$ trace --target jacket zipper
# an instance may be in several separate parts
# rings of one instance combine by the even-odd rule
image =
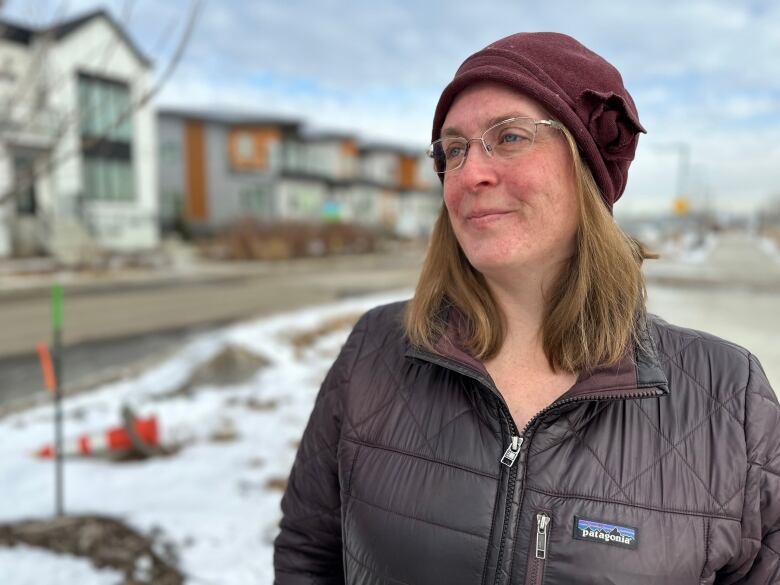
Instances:
[[[544,572],[546,561],[548,554],[548,546],[549,534],[551,527],[551,516],[545,511],[536,513],[536,534],[535,543],[532,541],[530,548],[525,581],[526,585],[542,585],[544,577]]]
[[[412,349],[411,355],[424,359],[429,362],[459,373],[477,381],[492,394],[496,397],[502,414],[505,418],[509,427],[510,435],[510,443],[499,462],[505,466],[509,474],[508,478],[505,509],[497,562],[498,569],[502,566],[505,549],[505,544],[509,529],[509,522],[517,477],[517,469],[514,464],[520,452],[524,439],[518,429],[504,398],[490,379],[469,367],[463,365],[456,361],[433,354]],[[497,569],[494,580],[494,585],[498,585],[501,571]]]
[[[531,426],[540,418],[554,409],[566,404],[582,401],[615,399],[619,400],[644,397],[660,396],[665,393],[655,386],[649,387],[637,387],[635,391],[631,392],[618,393],[614,395],[586,395],[572,397],[554,402],[535,414],[526,424],[520,432],[503,397],[491,380],[472,368],[461,363],[438,355],[411,349],[410,354],[429,362],[446,368],[471,378],[478,382],[496,397],[510,428],[510,443],[499,462],[508,468],[509,474],[504,521],[497,560],[497,568],[493,585],[498,585],[499,581],[504,554],[511,508],[517,476],[517,468],[513,466],[520,453],[520,449],[526,440],[526,435]],[[524,495],[523,489],[519,504],[518,515],[521,514]],[[546,555],[546,540],[545,542],[545,557]]]
[[[537,526],[536,551],[536,559],[545,560],[547,555],[548,530],[551,519],[549,515],[545,513],[536,514]]]
[[[501,458],[500,463],[510,468],[512,467],[519,453],[520,448],[524,442],[524,438],[516,435],[511,437],[511,443]]]

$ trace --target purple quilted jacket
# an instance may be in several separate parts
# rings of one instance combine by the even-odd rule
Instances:
[[[640,344],[618,366],[582,374],[574,386],[519,430],[483,365],[459,348],[456,334],[434,354],[410,347],[401,330],[402,302],[371,310],[357,324],[323,384],[301,444],[282,503],[281,531],[275,542],[275,572],[277,585],[328,584],[474,585],[535,584],[699,585],[717,583],[780,584],[780,406],[757,360],[746,350],[710,335],[670,325],[650,316]]]

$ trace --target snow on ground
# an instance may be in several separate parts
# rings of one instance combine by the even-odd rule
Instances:
[[[704,237],[700,237],[696,232],[687,232],[679,238],[667,240],[660,248],[660,252],[663,258],[668,259],[685,264],[702,264],[707,260],[714,249],[717,245],[718,241],[716,234],[709,233]]]
[[[353,314],[357,315],[374,306],[411,296],[411,290],[355,299],[235,325],[199,337],[168,360],[137,377],[106,385],[91,393],[67,399],[64,410],[66,437],[98,432],[120,424],[120,405],[129,404],[139,416],[157,415],[164,436],[190,437],[192,443],[174,456],[138,462],[114,463],[97,459],[66,460],[65,471],[65,506],[67,513],[116,515],[146,534],[159,527],[167,540],[179,548],[181,570],[192,578],[187,581],[229,585],[272,584],[272,541],[278,531],[281,491],[320,384],[350,330],[347,326],[317,338],[312,345],[297,351],[290,341],[290,334],[315,330],[324,322]],[[33,458],[31,454],[51,440],[53,408],[46,406],[0,419],[0,522],[53,515],[54,472],[52,462]],[[247,382],[226,388],[201,387],[191,396],[162,397],[181,385],[197,366],[215,355],[229,343],[264,356],[272,363]],[[63,561],[59,556],[39,550],[40,563],[29,561],[33,551],[0,548],[0,573],[3,584],[53,583]],[[95,570],[62,582],[96,585],[106,583],[106,574]],[[216,441],[210,435],[233,428],[237,434],[236,440]]]
[[[780,244],[774,239],[766,237],[758,237],[757,240],[758,247],[768,256],[772,258],[776,262],[780,262]]]
[[[0,548],[0,575],[3,575],[3,583],[10,585],[68,585],[76,584],[95,585],[115,585],[121,582],[124,576],[120,573],[109,569],[98,569],[92,566],[88,560],[78,558],[67,555],[61,555],[32,547],[19,546],[12,548]]]
[[[65,409],[66,438],[120,424],[120,405],[127,403],[141,416],[157,414],[164,435],[192,438],[193,443],[174,456],[121,464],[92,459],[69,460],[65,466],[67,512],[118,516],[146,534],[157,528],[179,549],[181,570],[191,577],[187,584],[269,585],[273,582],[272,545],[280,516],[279,501],[300,438],[322,379],[347,336],[348,326],[316,338],[313,344],[297,351],[289,340],[292,333],[316,331],[323,323],[363,312],[376,305],[409,297],[410,291],[345,301],[232,326],[197,338],[169,359],[137,377],[104,386],[97,391],[67,399]],[[761,358],[771,380],[780,380],[780,354],[776,340],[780,324],[774,295],[650,286],[650,309],[676,324],[699,327],[747,346]],[[53,514],[53,467],[51,462],[34,459],[30,454],[51,440],[52,430],[52,407],[41,407],[0,420],[0,522]],[[260,354],[272,362],[248,382],[226,388],[202,387],[191,396],[163,397],[186,381],[195,368],[220,352],[229,343]],[[0,548],[0,583],[11,585],[58,583],[53,576],[82,569],[64,568],[62,557],[47,552]],[[85,569],[86,573],[62,582],[84,585],[106,584],[106,573]],[[237,440],[215,441],[209,438],[214,432],[235,429]]]

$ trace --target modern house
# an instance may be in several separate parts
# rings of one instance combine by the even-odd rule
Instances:
[[[243,217],[270,218],[275,216],[277,183],[276,178],[281,168],[282,144],[298,131],[298,123],[286,120],[168,109],[160,111],[158,115],[160,216],[163,229],[167,230],[184,222],[194,231],[208,232],[228,225]]]
[[[104,10],[96,10],[49,28],[38,29],[0,20],[0,165],[0,257],[46,253],[68,261],[77,261],[95,250],[135,251],[154,247],[159,243],[156,118],[150,105],[138,107],[151,86],[150,63],[115,19]]]
[[[430,230],[441,205],[440,184],[426,156],[389,145],[361,145],[351,134],[310,132],[297,120],[172,109],[164,109],[159,112],[161,218],[164,231],[185,222],[189,229],[206,233],[224,228],[245,217],[272,222],[283,221],[339,221],[362,224],[405,236],[425,236]]]

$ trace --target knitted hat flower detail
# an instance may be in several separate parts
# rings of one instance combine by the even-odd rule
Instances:
[[[588,89],[580,94],[579,101],[586,107],[577,109],[586,115],[585,122],[590,133],[596,142],[603,158],[611,161],[620,160],[629,161],[633,160],[638,141],[638,134],[646,132],[633,112],[635,107],[628,108],[623,98],[612,92],[599,92]]]

